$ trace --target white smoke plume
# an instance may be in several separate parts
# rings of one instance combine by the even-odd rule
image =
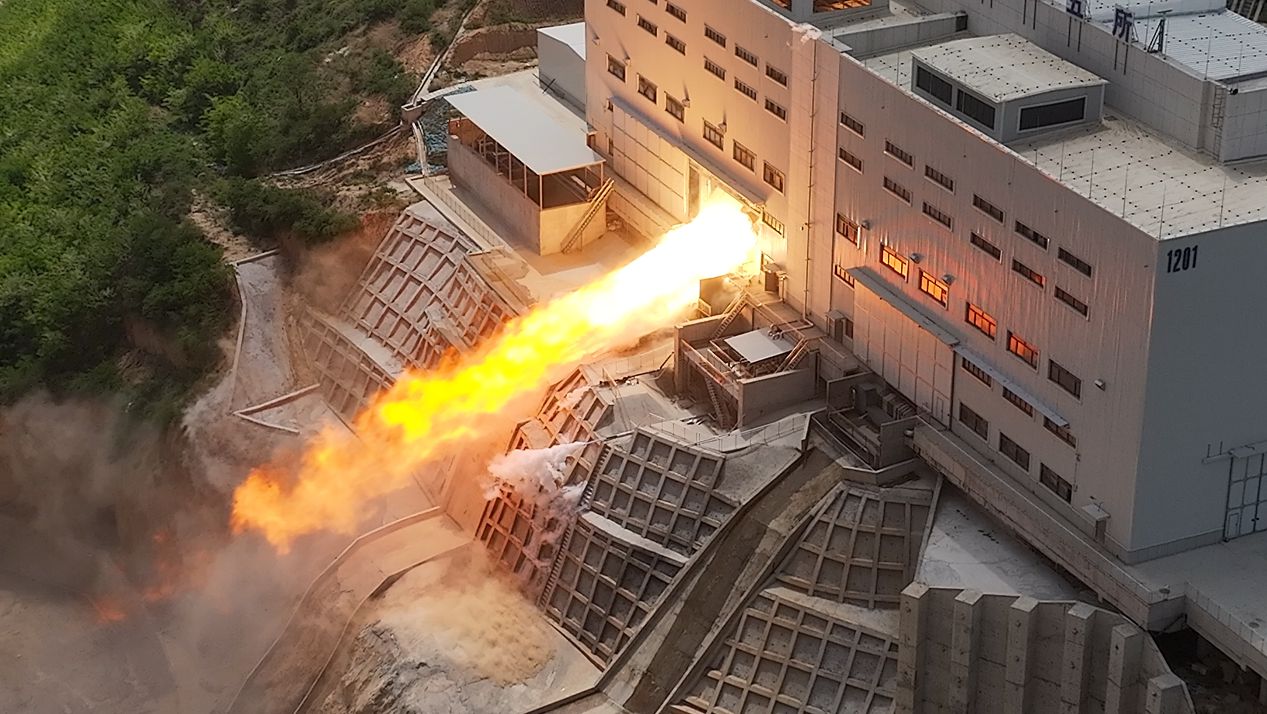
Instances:
[[[488,470],[492,479],[485,491],[486,501],[496,497],[502,487],[508,488],[526,499],[543,501],[552,500],[564,490],[568,457],[577,455],[586,445],[587,441],[561,444],[541,449],[518,449],[496,457],[489,463]]]

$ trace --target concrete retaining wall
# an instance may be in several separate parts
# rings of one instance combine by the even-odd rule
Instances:
[[[950,712],[1058,714],[1089,711],[1111,714],[1189,714],[1195,710],[1184,684],[1170,669],[1149,636],[1124,617],[1087,604],[1064,601],[1039,601],[1025,596],[985,595],[977,591],[911,584],[902,594],[898,700],[894,713]]]

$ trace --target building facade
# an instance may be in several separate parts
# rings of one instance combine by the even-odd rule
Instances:
[[[1149,51],[1156,23],[1139,7],[1121,37],[1100,12],[1018,0],[986,4],[939,0],[924,8],[883,4],[712,0],[587,0],[586,115],[593,145],[614,172],[677,220],[687,220],[715,187],[740,197],[763,216],[765,262],[783,300],[840,342],[920,408],[926,419],[972,447],[1058,518],[1076,526],[1125,563],[1140,561],[1267,529],[1267,489],[1263,489],[1267,383],[1255,359],[1267,342],[1255,316],[1256,267],[1267,261],[1267,168],[1252,159],[1267,154],[1264,91],[1251,73],[1267,45],[1267,31],[1225,11],[1172,3],[1170,53]],[[1238,47],[1198,52],[1196,32],[1229,24],[1239,29]],[[820,354],[820,380],[837,379],[841,370]]]

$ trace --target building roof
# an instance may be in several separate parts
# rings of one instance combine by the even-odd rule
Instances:
[[[1102,123],[1058,132],[1023,143],[1012,143],[1009,147],[1053,178],[1150,235],[1162,239],[1185,236],[1230,226],[1267,220],[1267,162],[1222,165],[1213,158],[1170,143],[1135,122],[1106,113]]]
[[[1233,81],[1239,78],[1256,76],[1267,72],[1267,27],[1225,9],[1222,0],[1210,2],[1187,2],[1157,2],[1150,5],[1142,3],[1127,7],[1134,12],[1135,39],[1145,47],[1150,43],[1163,15],[1166,19],[1163,55],[1198,76],[1223,81]],[[1092,12],[1091,21],[1111,31],[1114,23],[1113,7]]]
[[[538,29],[538,33],[549,37],[567,45],[582,59],[586,58],[585,23],[582,21],[569,24],[546,27]]]
[[[558,115],[564,109],[548,106],[540,91],[523,91],[512,85],[497,85],[446,97],[450,104],[537,174],[552,174],[601,163],[604,159],[586,146],[584,129],[577,130],[574,124],[561,121]]]
[[[794,344],[784,336],[771,337],[769,330],[758,329],[724,339],[725,343],[737,352],[745,360],[750,363],[754,363],[784,355],[792,351]]]
[[[1029,140],[1009,143],[1007,147],[1057,181],[1148,234],[1161,240],[1267,220],[1267,162],[1222,165],[1214,158],[1171,142],[1143,125],[1115,114],[1106,107],[1102,122],[1047,133]],[[911,57],[914,51],[909,49],[870,58],[863,63],[879,76],[910,94]],[[962,126],[969,126],[952,115],[947,115]]]
[[[914,50],[910,54],[925,64],[995,103],[1000,103],[1023,97],[1041,94],[1056,90],[1107,84],[1106,80],[1050,53],[1014,34],[1005,34],[954,40]]]

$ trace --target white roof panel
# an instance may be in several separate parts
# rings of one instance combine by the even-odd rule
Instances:
[[[1167,14],[1166,19],[1163,54],[1169,59],[1184,66],[1197,75],[1218,80],[1227,80],[1267,73],[1267,28],[1234,12],[1223,10],[1191,14]],[[1162,17],[1154,11],[1152,16],[1142,17],[1147,11],[1147,5],[1132,8],[1135,12],[1134,27],[1137,41],[1145,46],[1153,37]],[[1114,19],[1110,10],[1105,16],[1098,12],[1093,15],[1093,21],[1111,31]]]
[[[1107,84],[1106,80],[1074,64],[1067,62],[1014,34],[1005,34],[955,40],[913,50],[911,56],[996,103],[1058,90]]]
[[[583,60],[586,55],[585,30],[585,23],[582,21],[569,24],[540,28],[538,32],[554,39],[567,45]]]
[[[604,159],[586,146],[584,130],[578,131],[573,124],[556,117],[544,103],[538,92],[523,92],[513,86],[499,85],[457,95],[448,95],[445,100],[537,174],[552,174],[601,163]]]
[[[766,329],[759,329],[727,338],[723,341],[751,364],[787,354],[794,348],[794,343],[781,335],[773,338]]]

